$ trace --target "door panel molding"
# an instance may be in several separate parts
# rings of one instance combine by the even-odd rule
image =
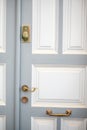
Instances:
[[[86,80],[87,72],[87,67],[85,66],[60,66],[40,65],[32,65],[32,89],[33,87],[33,86],[37,88],[36,90],[32,95],[32,106],[45,107],[70,107],[85,108],[87,107],[87,103],[86,99],[87,99],[86,93],[87,89],[86,88],[87,84]],[[59,90],[58,88],[59,86]],[[61,82],[62,81],[64,82]]]
[[[0,64],[0,106],[5,105],[6,105],[6,64]]]
[[[64,0],[63,5],[63,53],[66,54],[87,54],[87,18],[86,20],[87,12],[87,1],[85,0]]]
[[[62,118],[61,121],[61,130],[68,130],[66,129],[71,130],[86,130],[87,123],[87,119],[83,118],[76,118],[78,119],[74,118]]]
[[[6,50],[6,0],[0,0],[0,53],[7,51]]]
[[[6,116],[2,115],[0,115],[0,130],[6,130]]]
[[[32,13],[33,11],[32,18],[33,16],[32,21],[33,21],[32,24],[33,24],[32,27],[32,52],[35,54],[57,54],[58,52],[58,34],[59,18],[59,0],[33,0],[32,5]]]
[[[52,118],[40,117],[42,118],[38,117],[32,117],[31,120],[31,130],[45,130],[43,129],[50,130],[57,130],[57,119],[56,118]]]

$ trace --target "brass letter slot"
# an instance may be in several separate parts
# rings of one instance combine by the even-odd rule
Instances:
[[[30,41],[30,26],[25,25],[23,26],[22,27],[22,42],[25,43],[29,43]]]

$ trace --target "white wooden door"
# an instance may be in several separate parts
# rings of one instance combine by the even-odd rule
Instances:
[[[14,84],[15,83],[14,76],[14,68],[15,62],[14,64],[15,58],[15,26],[15,1],[13,0],[0,0],[0,130],[12,130],[16,129],[14,127],[15,123],[14,118],[15,113],[14,115]]]
[[[31,31],[31,43],[21,43],[21,87],[26,84],[31,89],[36,88],[35,92],[25,92],[21,90],[21,99],[24,97],[28,97],[28,102],[24,103],[21,101],[20,124],[20,129],[23,130],[63,130],[87,130],[87,0],[22,0],[22,25],[30,25]],[[67,109],[72,111],[71,115],[66,117],[61,117],[54,115],[59,114],[66,112]],[[52,111],[50,115],[45,112],[50,109]]]

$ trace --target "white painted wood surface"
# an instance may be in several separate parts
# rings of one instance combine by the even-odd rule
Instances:
[[[0,130],[6,130],[6,117],[4,116],[0,116]]]
[[[32,22],[33,20],[32,31],[32,53],[39,54],[54,54],[58,53],[58,23],[59,23],[58,21],[59,7],[58,8],[59,4],[59,0],[33,0],[32,9],[33,14],[32,18],[33,16]]]
[[[62,118],[61,121],[61,130],[87,130],[87,119],[81,118],[83,119],[78,118],[80,119],[72,118]]]
[[[31,124],[31,130],[57,130],[57,119],[55,118],[46,118],[42,117],[44,118],[36,117],[32,117]]]
[[[6,0],[0,0],[0,52],[5,52],[6,50]]]
[[[39,66],[41,65],[32,65],[32,87],[36,87],[38,89],[32,95],[32,106],[39,106],[44,107],[49,106],[54,107],[87,107],[87,95],[86,93],[87,89],[86,85],[87,86],[87,67],[85,66],[54,66],[50,65],[50,66],[45,65]]]
[[[63,3],[63,53],[66,54],[87,54],[87,0],[64,0]]]
[[[4,64],[0,64],[0,105],[5,105],[6,103],[6,65]]]

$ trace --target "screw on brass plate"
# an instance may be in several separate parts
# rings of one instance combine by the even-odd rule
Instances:
[[[30,41],[30,26],[25,25],[23,26],[22,27],[22,42],[25,43],[29,43]]]

